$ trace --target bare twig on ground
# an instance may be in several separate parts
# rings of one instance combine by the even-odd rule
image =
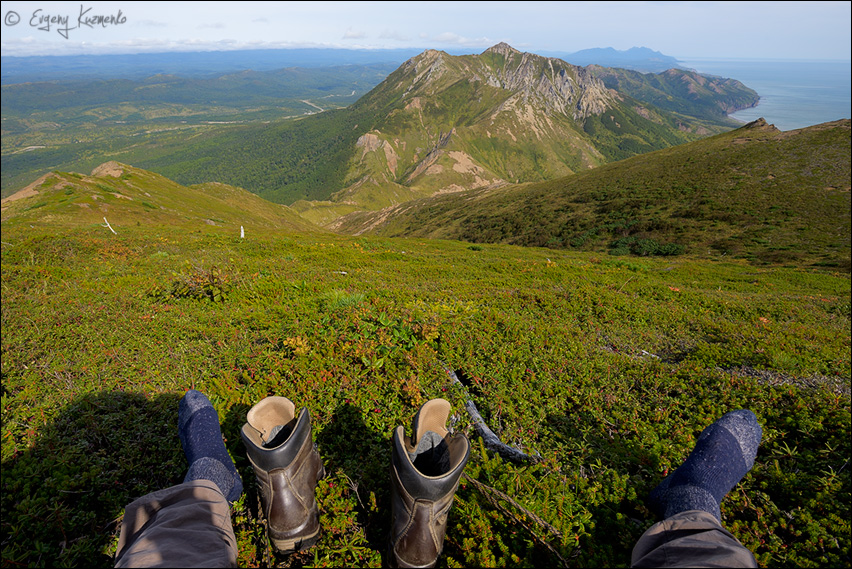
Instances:
[[[476,431],[483,440],[485,447],[490,450],[499,454],[503,459],[515,462],[540,462],[542,458],[529,455],[522,452],[501,442],[499,438],[487,425],[471,399],[465,386],[461,382],[454,370],[442,362],[441,364],[453,381],[463,392],[465,396],[465,407],[474,424]]]

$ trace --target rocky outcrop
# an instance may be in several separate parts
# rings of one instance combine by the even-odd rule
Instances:
[[[487,85],[523,94],[526,103],[532,99],[540,103],[546,113],[560,113],[571,117],[575,120],[582,120],[593,114],[598,115],[606,111],[614,101],[614,97],[601,81],[583,68],[571,65],[561,60],[517,51],[503,42],[482,53],[501,55],[505,60],[504,64],[493,68],[486,76]]]

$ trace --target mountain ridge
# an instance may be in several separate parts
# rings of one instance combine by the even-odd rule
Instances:
[[[371,129],[360,136],[341,189],[325,200],[296,201],[292,206],[320,225],[358,209],[375,210],[415,198],[473,188],[552,179],[639,153],[696,139],[729,126],[721,111],[697,119],[675,111],[661,110],[608,87],[593,68],[583,68],[555,59],[520,51],[502,42],[477,55],[453,56],[438,50],[427,50],[406,62],[351,108],[374,110],[377,118]],[[735,81],[718,89],[738,89],[755,94]],[[699,97],[716,96],[705,90]]]

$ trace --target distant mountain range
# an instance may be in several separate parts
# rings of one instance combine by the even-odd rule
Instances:
[[[572,53],[554,52],[541,52],[541,55],[559,58],[569,63],[580,66],[596,65],[607,67],[629,69],[638,71],[658,73],[671,69],[683,69],[676,58],[645,47],[635,47],[622,51],[610,47],[586,49]]]
[[[425,50],[416,48],[363,50],[322,48],[295,48],[291,49],[242,50],[224,51],[52,56],[5,56],[0,59],[0,78],[4,84],[72,79],[139,79],[161,74],[188,77],[206,77],[243,71],[273,71],[291,67],[312,68],[352,65],[400,64]],[[676,59],[647,48],[635,47],[625,51],[619,51],[612,48],[593,48],[572,53],[560,52],[541,52],[546,56],[559,58],[575,65],[583,66],[593,64],[604,66],[658,72],[680,67]],[[462,51],[449,51],[454,55],[463,55]]]
[[[291,67],[314,68],[354,65],[399,64],[423,51],[418,49],[359,50],[306,48],[297,49],[242,50],[195,52],[175,52],[136,54],[5,57],[0,58],[0,75],[3,85],[27,82],[52,81],[71,79],[141,79],[156,75],[176,75],[189,78],[208,77],[245,71],[275,71]]]

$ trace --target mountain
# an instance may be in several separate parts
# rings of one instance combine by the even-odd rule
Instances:
[[[191,187],[185,187],[157,174],[112,161],[96,167],[89,176],[76,173],[52,172],[41,177],[24,189],[2,200],[2,222],[5,228],[23,225],[34,227],[66,227],[108,223],[117,230],[127,225],[155,227],[179,226],[192,229],[215,228],[238,235],[242,226],[247,231],[320,232],[319,228],[305,221],[286,206],[269,202],[243,189],[219,183],[208,183]]]
[[[602,81],[606,87],[652,105],[663,110],[709,120],[723,120],[728,114],[756,105],[757,101],[754,91],[743,89],[740,81],[715,76],[703,75],[685,69],[669,69],[658,74],[643,73],[626,69],[604,67],[600,65],[589,65],[588,68],[594,76]]]
[[[514,183],[543,181],[582,171],[629,156],[687,142],[730,127],[718,99],[734,100],[745,107],[755,103],[757,94],[735,81],[725,82],[705,78],[691,72],[655,76],[656,91],[642,89],[629,82],[624,90],[611,89],[597,75],[602,70],[573,66],[561,60],[520,52],[503,43],[474,56],[452,56],[432,49],[407,62],[352,107],[355,112],[372,109],[376,120],[371,129],[359,137],[341,189],[324,204],[295,202],[294,207],[316,223],[327,223],[341,214],[358,209],[376,209],[428,195]],[[659,90],[671,99],[669,111],[648,104],[630,93],[656,95]],[[697,91],[690,85],[709,83],[714,87]],[[718,109],[716,113],[708,112],[706,106]]]
[[[595,48],[582,50],[572,53],[555,52],[546,54],[554,57],[558,57],[569,63],[580,66],[598,65],[605,67],[629,69],[644,72],[658,73],[671,69],[681,69],[677,59],[645,47],[635,47],[622,51],[609,47],[607,48]]]
[[[312,221],[322,224],[355,210],[372,210],[437,193],[475,187],[551,179],[644,152],[667,147],[733,128],[737,123],[720,115],[707,118],[663,110],[608,88],[591,71],[558,60],[520,52],[503,43],[475,55],[454,56],[431,49],[407,61],[353,105],[298,120],[237,126],[220,132],[187,138],[176,152],[156,149],[133,163],[185,184],[216,180],[243,187],[273,202],[291,204]],[[747,107],[757,101],[757,94],[736,81],[712,91],[699,93],[700,100],[731,96],[735,92],[750,97]],[[683,101],[684,108],[696,106],[696,114],[703,113],[691,99]],[[663,76],[659,80],[661,84],[681,79]]]
[[[576,175],[542,183],[479,189],[415,201],[376,212],[362,212],[341,218],[331,225],[334,230],[351,234],[375,233],[383,236],[460,239],[480,243],[501,243],[647,255],[688,253],[700,256],[732,255],[763,262],[780,263],[791,262],[850,268],[850,131],[850,119],[783,133],[761,119],[731,132],[609,164]]]

